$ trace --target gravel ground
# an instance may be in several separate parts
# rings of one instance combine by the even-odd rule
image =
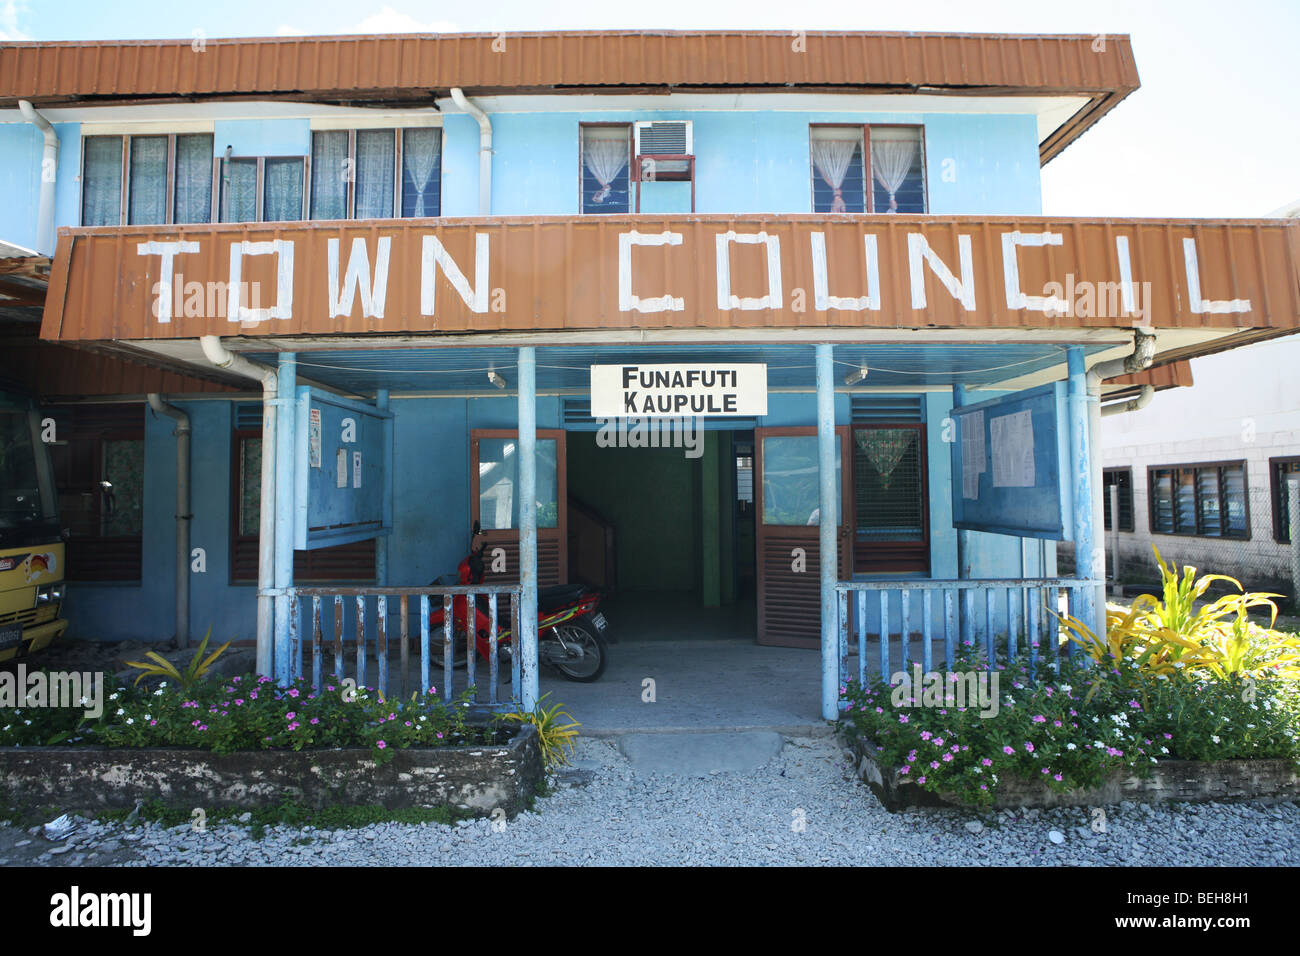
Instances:
[[[214,825],[201,834],[186,825],[167,830],[155,825],[86,824],[69,841],[57,845],[15,827],[0,827],[0,863],[11,865],[588,865],[1232,865],[1300,865],[1300,808],[1294,803],[1105,807],[1106,832],[1094,833],[1088,808],[979,813],[950,810],[914,810],[890,815],[852,775],[844,752],[833,737],[790,739],[778,757],[760,770],[692,778],[634,773],[610,738],[580,740],[577,765],[561,777],[552,796],[537,801],[536,808],[497,828],[487,819],[454,826],[390,824],[336,831],[276,827],[255,841],[246,826]]]

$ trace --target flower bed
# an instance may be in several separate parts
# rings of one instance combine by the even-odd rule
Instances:
[[[256,807],[278,804],[287,798],[307,805],[452,806],[486,813],[499,808],[512,815],[524,805],[543,775],[536,728],[468,721],[465,698],[446,703],[431,692],[405,701],[384,698],[372,689],[327,685],[317,694],[303,680],[283,688],[266,678],[251,675],[224,680],[200,680],[183,692],[174,686],[109,688],[101,716],[86,719],[83,708],[24,707],[0,709],[0,796],[11,805],[54,801],[73,808],[130,807],[143,799],[190,807]]]

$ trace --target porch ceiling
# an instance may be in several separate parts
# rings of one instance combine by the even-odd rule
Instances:
[[[904,343],[836,345],[837,387],[855,369],[865,365],[870,370],[867,379],[853,390],[907,390],[941,388],[960,382],[976,389],[1041,373],[1065,363],[1065,345],[1049,343]],[[505,377],[508,390],[515,387],[516,350],[512,348],[408,348],[298,352],[299,375],[351,393],[369,394],[382,387],[394,392],[490,393],[489,369]],[[767,364],[770,389],[812,389],[815,384],[814,348],[810,345],[694,345],[537,347],[537,390],[544,392],[588,390],[590,365],[605,364],[738,361]],[[245,352],[245,356],[273,366],[278,360],[277,352]],[[1090,356],[1114,347],[1098,343],[1083,346]]]

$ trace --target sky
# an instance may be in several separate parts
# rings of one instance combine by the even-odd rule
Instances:
[[[1130,34],[1142,86],[1043,169],[1044,214],[1063,216],[1242,218],[1265,216],[1300,199],[1300,0],[1093,0],[1061,3],[1056,0],[927,0],[923,3],[871,0],[803,0],[788,6],[749,0],[658,0],[653,4],[561,0],[560,4],[523,0],[486,0],[457,4],[387,0],[363,5],[350,0],[227,0],[203,6],[172,0],[0,0],[0,39],[89,40],[367,33],[633,29],[874,30],[936,32]]]

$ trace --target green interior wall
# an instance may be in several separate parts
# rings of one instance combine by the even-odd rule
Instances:
[[[616,526],[619,590],[699,591],[701,578],[700,539],[701,508],[697,488],[699,460],[686,458],[681,448],[600,448],[596,443],[596,432],[568,432],[567,479],[570,494],[605,516]]]

